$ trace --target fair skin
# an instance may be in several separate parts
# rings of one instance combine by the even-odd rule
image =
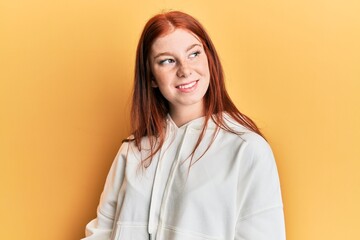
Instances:
[[[176,29],[168,34],[160,37],[155,40],[151,48],[149,59],[152,73],[154,78],[152,82],[152,86],[159,89],[163,96],[168,100],[170,108],[170,115],[175,123],[179,127],[188,122],[199,117],[204,116],[204,109],[203,98],[209,86],[210,76],[207,57],[202,44],[194,34],[188,31],[181,29]]]

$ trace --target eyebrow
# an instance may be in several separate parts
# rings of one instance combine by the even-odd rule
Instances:
[[[160,53],[153,57],[155,58],[152,59],[155,59],[161,56],[166,55],[172,55],[171,52],[162,52],[164,53]],[[193,48],[197,46],[202,47],[202,45],[197,43],[191,45],[186,49],[186,53],[187,52]]]

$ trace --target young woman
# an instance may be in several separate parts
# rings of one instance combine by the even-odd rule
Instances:
[[[285,232],[281,193],[276,165],[271,149],[252,120],[240,112],[231,101],[225,89],[223,70],[218,56],[211,40],[201,24],[194,18],[182,12],[174,11],[156,15],[147,22],[140,39],[137,50],[132,111],[133,134],[124,141],[110,169],[97,211],[97,217],[86,226],[86,239],[143,240],[241,240],[285,240]]]

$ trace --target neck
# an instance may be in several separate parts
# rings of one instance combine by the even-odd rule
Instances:
[[[170,115],[175,124],[179,127],[193,120],[201,117],[205,115],[203,106],[201,105],[203,107],[199,108],[199,106],[190,106],[179,108],[180,107],[174,108],[170,108]]]

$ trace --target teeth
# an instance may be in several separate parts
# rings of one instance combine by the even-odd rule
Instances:
[[[177,88],[183,89],[187,89],[193,87],[196,83],[198,81],[195,81],[188,84],[184,85],[177,86],[179,87]]]

